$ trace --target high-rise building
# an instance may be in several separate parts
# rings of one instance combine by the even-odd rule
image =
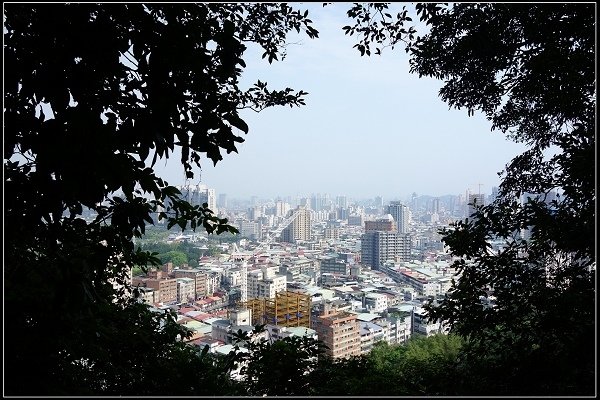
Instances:
[[[311,212],[303,206],[298,206],[295,211],[295,217],[293,220],[281,233],[280,242],[295,243],[300,240],[303,241],[309,241],[311,238]]]
[[[338,196],[337,195],[336,200],[337,207],[342,208],[347,208],[348,206],[347,197],[345,196]]]
[[[286,215],[289,211],[290,207],[289,203],[285,202],[279,200],[279,201],[276,202],[275,207],[275,216],[282,216]]]
[[[499,195],[499,188],[495,186],[491,188],[493,189],[492,190],[490,198],[490,202],[493,202]]]
[[[396,261],[409,261],[411,254],[411,238],[410,234],[404,234],[396,232],[374,231],[369,231],[361,236],[361,263],[375,269],[379,269],[380,265],[389,260]]]
[[[287,279],[286,275],[279,275],[275,269],[279,270],[277,268],[264,266],[260,269],[249,271],[247,275],[247,298],[275,298],[276,293],[285,291],[287,282]]]
[[[431,212],[434,214],[439,214],[440,210],[440,199],[438,198],[434,198],[432,201]]]
[[[474,212],[475,212],[477,207],[484,205],[485,205],[485,195],[483,194],[469,194],[468,197],[468,208],[467,217],[471,217]]]
[[[320,211],[326,209],[328,205],[328,196],[326,195],[317,194],[312,196],[310,200],[310,208],[314,211]]]
[[[224,193],[220,193],[218,197],[218,202],[217,206],[220,208],[227,208],[227,194]]]
[[[183,199],[185,199],[193,205],[201,205],[207,203],[210,210],[215,214],[218,212],[216,198],[216,194],[215,189],[209,189],[206,185],[202,184],[197,185],[179,186],[178,185],[178,189],[180,189]]]
[[[416,192],[413,192],[411,196],[411,206],[414,213],[416,213],[419,209],[420,206],[418,196]]]
[[[388,207],[388,213],[393,217],[396,222],[396,229],[398,233],[404,234],[409,232],[410,227],[409,225],[410,221],[410,217],[409,208],[405,205],[398,201],[392,201]]]
[[[238,223],[237,223],[241,236],[255,240],[260,240],[262,235],[262,225],[260,221],[254,221],[238,220]]]
[[[263,208],[260,206],[254,206],[248,209],[248,218],[250,221],[254,221],[260,218],[264,215]]]
[[[374,231],[383,231],[388,232],[397,231],[397,225],[392,215],[388,214],[382,218],[372,221],[365,221],[365,232]]]

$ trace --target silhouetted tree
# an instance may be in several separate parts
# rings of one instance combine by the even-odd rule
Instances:
[[[247,42],[261,46],[269,63],[282,57],[286,35],[290,30],[303,31],[311,38],[318,36],[307,15],[284,4],[7,4],[4,8],[4,168],[5,181],[4,248],[5,394],[14,395],[185,394],[215,394],[225,387],[211,378],[210,363],[203,363],[179,341],[188,332],[175,323],[172,313],[154,314],[126,294],[130,267],[159,264],[159,259],[134,247],[133,237],[141,237],[153,217],[168,218],[168,226],[203,228],[210,233],[238,232],[223,219],[218,218],[205,206],[192,206],[180,197],[179,191],[155,175],[152,167],[161,157],[168,158],[178,146],[186,177],[193,178],[192,166],[200,167],[203,154],[215,163],[222,159],[221,151],[234,152],[249,129],[237,112],[244,107],[259,110],[278,105],[300,106],[306,93],[289,89],[271,90],[261,81],[244,90],[237,81],[245,65],[243,57]],[[80,217],[85,206],[98,215],[91,223]]]
[[[508,163],[501,175],[500,195],[493,203],[480,208],[474,216],[443,231],[443,240],[457,260],[454,264],[461,274],[443,302],[427,306],[431,318],[449,323],[453,331],[469,339],[462,358],[465,377],[463,390],[478,394],[501,395],[589,395],[594,393],[595,359],[595,107],[595,6],[590,3],[541,4],[455,3],[451,5],[429,3],[416,5],[417,14],[430,30],[418,37],[414,28],[405,29],[406,14],[388,15],[386,4],[357,4],[348,13],[357,23],[344,28],[348,33],[362,35],[356,47],[363,54],[370,55],[370,46],[377,45],[375,53],[404,41],[410,56],[411,72],[444,80],[439,96],[452,107],[483,113],[493,126],[513,140],[526,144],[528,149]],[[502,240],[505,244],[499,251],[491,251],[490,239]],[[553,193],[558,193],[557,199],[548,198]],[[528,193],[530,200],[520,201]]]

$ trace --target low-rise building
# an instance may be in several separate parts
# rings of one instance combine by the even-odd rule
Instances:
[[[362,355],[370,352],[375,344],[379,342],[387,342],[386,333],[385,327],[375,323],[369,322],[360,321],[360,341],[361,345],[360,350]]]

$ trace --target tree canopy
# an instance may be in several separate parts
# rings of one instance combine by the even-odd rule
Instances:
[[[4,116],[5,232],[4,290],[5,296],[6,389],[8,394],[42,394],[135,393],[132,388],[144,372],[189,356],[175,340],[185,334],[168,313],[157,318],[125,295],[130,267],[160,263],[153,255],[135,248],[133,237],[141,237],[153,217],[167,218],[169,227],[177,225],[182,229],[202,227],[210,233],[237,232],[226,220],[218,218],[207,206],[193,206],[180,197],[180,191],[155,175],[152,166],[162,157],[168,158],[178,146],[185,175],[192,179],[194,166],[209,158],[214,164],[222,159],[222,152],[233,153],[249,129],[238,113],[242,108],[262,109],[279,105],[302,106],[306,92],[291,89],[271,90],[263,80],[248,88],[240,87],[238,79],[245,66],[243,56],[247,43],[259,44],[269,62],[280,59],[287,32],[293,30],[317,37],[308,15],[285,4],[230,4],[218,3],[188,4],[22,4],[4,6]],[[98,215],[89,223],[80,216],[85,206]],[[131,359],[114,355],[131,351]],[[152,319],[153,328],[141,321]]]
[[[467,386],[476,394],[558,395],[594,394],[595,354],[595,128],[596,98],[595,53],[595,4],[538,4],[468,3],[440,4],[428,3],[416,5],[417,14],[430,30],[421,36],[403,26],[406,18],[399,14],[393,22],[385,4],[356,5],[349,16],[357,18],[356,26],[345,28],[348,33],[361,35],[356,47],[362,54],[370,55],[370,46],[393,45],[403,42],[410,55],[410,71],[421,76],[435,77],[445,83],[438,94],[449,106],[466,110],[470,116],[481,111],[491,123],[491,127],[505,134],[510,139],[527,144],[527,150],[509,162],[502,173],[499,197],[472,216],[443,231],[443,240],[457,260],[454,264],[461,275],[443,301],[427,307],[430,318],[447,322],[453,331],[469,339],[463,359],[470,366],[471,380]],[[491,239],[505,242],[500,250],[492,251]]]
[[[382,378],[403,378],[402,371],[421,374],[422,380],[400,379],[402,394],[569,395],[593,394],[595,379],[595,5],[588,3],[509,4],[491,3],[416,4],[416,15],[430,30],[419,35],[406,8],[393,17],[385,3],[355,3],[346,14],[354,22],[343,30],[360,38],[355,46],[361,55],[381,54],[385,48],[403,45],[410,58],[410,72],[444,81],[440,96],[451,107],[484,113],[492,128],[529,147],[505,166],[498,199],[442,233],[461,275],[443,301],[426,306],[431,318],[444,321],[464,342],[450,338],[418,342],[401,350],[338,362],[311,359],[319,353],[318,344],[291,340],[275,345],[262,342],[248,359],[251,382],[243,388],[232,383],[220,362],[204,352],[198,353],[180,342],[190,333],[176,323],[172,312],[154,313],[127,294],[130,268],[161,263],[157,258],[134,245],[156,218],[167,218],[169,227],[204,229],[214,234],[237,231],[205,205],[193,206],[180,197],[180,191],[155,175],[152,166],[179,148],[184,172],[188,178],[208,159],[217,164],[225,153],[235,152],[249,130],[238,111],[246,107],[257,111],[278,105],[301,106],[307,93],[289,88],[273,90],[260,80],[250,88],[239,87],[247,42],[260,45],[269,63],[282,58],[287,33],[293,30],[318,38],[307,14],[285,4],[154,4],[12,4],[4,6],[4,171],[5,177],[4,250],[5,391],[10,395],[264,394],[273,386],[278,394],[316,393],[304,378],[289,386],[290,377],[303,369],[312,369],[311,379],[325,384],[338,377],[353,378],[331,388],[347,394],[364,394],[368,387],[384,388]],[[298,358],[278,375],[269,375],[266,363],[279,363],[283,354]],[[368,371],[397,362],[403,364],[398,373],[368,375]],[[92,222],[80,217],[85,207],[98,215]],[[504,241],[502,249],[492,251],[491,239]],[[447,375],[439,367],[455,368]]]

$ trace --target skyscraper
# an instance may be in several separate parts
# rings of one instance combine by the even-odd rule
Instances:
[[[336,199],[337,207],[342,208],[346,208],[348,207],[348,203],[347,198],[346,196],[337,196]]]
[[[418,200],[418,196],[416,192],[413,192],[411,196],[411,206],[414,213],[416,213],[418,210],[420,205]]]
[[[218,197],[218,207],[223,208],[227,208],[227,194],[223,193],[220,193]]]
[[[215,189],[209,189],[206,185],[202,184],[195,185],[179,186],[176,188],[180,189],[182,198],[185,199],[193,205],[202,205],[203,203],[207,203],[210,210],[215,214],[217,214],[216,194]]]
[[[469,194],[468,197],[468,210],[467,217],[471,217],[474,212],[475,212],[477,207],[480,206],[485,205],[485,195],[483,194]]]
[[[291,206],[287,203],[282,201],[277,201],[275,204],[275,216],[282,216],[286,215],[289,211]]]
[[[298,206],[295,211],[296,215],[293,221],[281,232],[280,242],[295,243],[300,240],[305,241],[309,241],[311,238],[311,212],[303,206]]]
[[[410,219],[409,210],[407,206],[402,204],[400,201],[392,201],[388,207],[388,213],[392,215],[392,216],[396,222],[397,232],[402,234],[409,233],[409,223]]]
[[[369,231],[361,236],[361,263],[375,269],[379,269],[380,265],[386,261],[390,260],[395,261],[409,261],[411,253],[411,239],[410,234],[403,234],[395,232],[377,231]]]
[[[313,194],[310,200],[310,208],[314,211],[320,211],[326,209],[328,205],[328,195],[321,195],[320,193],[315,195]]]
[[[431,213],[439,214],[440,210],[440,200],[439,198],[434,198],[432,201]]]

